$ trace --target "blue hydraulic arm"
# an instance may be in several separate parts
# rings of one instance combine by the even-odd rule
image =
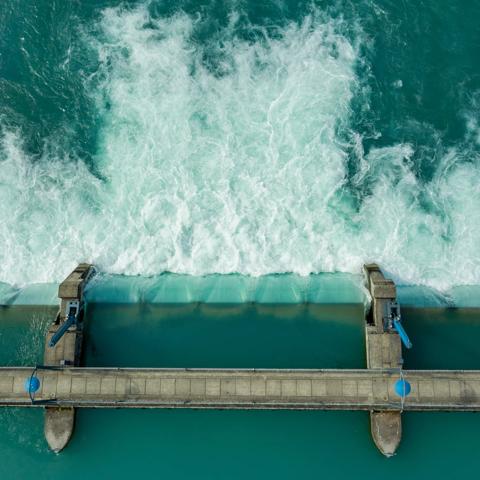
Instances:
[[[400,308],[397,302],[391,302],[387,304],[387,313],[385,325],[385,329],[395,329],[399,335],[402,342],[404,346],[408,349],[412,348],[412,344],[406,332],[401,323]]]
[[[395,329],[398,333],[405,347],[408,349],[412,348],[412,344],[409,338],[400,321],[400,320],[395,319],[394,321],[393,319],[393,325]]]
[[[67,306],[67,318],[64,322],[51,338],[49,343],[49,347],[53,348],[60,340],[70,327],[77,324],[78,317],[80,308],[79,307],[79,301],[70,301]]]

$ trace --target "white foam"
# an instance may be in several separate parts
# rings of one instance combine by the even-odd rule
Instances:
[[[480,284],[480,228],[479,160],[474,157],[469,164],[457,162],[457,151],[450,151],[434,179],[425,185],[413,175],[410,159],[415,147],[405,144],[369,151],[361,161],[362,169],[354,181],[371,183],[371,193],[357,209],[345,186],[347,175],[345,146],[337,134],[348,129],[351,99],[359,92],[355,68],[358,57],[357,48],[337,31],[335,22],[308,17],[302,25],[290,25],[271,38],[246,43],[233,34],[235,21],[225,32],[216,57],[224,59],[215,71],[201,62],[206,49],[191,40],[195,20],[183,14],[168,19],[152,20],[144,7],[128,11],[120,9],[106,10],[100,27],[102,36],[89,37],[90,47],[95,48],[103,64],[98,75],[89,80],[91,94],[96,100],[102,121],[96,166],[103,179],[93,176],[83,163],[51,156],[34,162],[25,155],[19,135],[11,130],[3,137],[0,149],[0,200],[5,207],[0,211],[0,239],[4,248],[0,268],[0,281],[16,284],[59,281],[79,261],[91,261],[108,273],[153,275],[166,271],[196,275],[236,272],[253,276],[277,272],[309,273],[338,271],[359,273],[364,261],[379,261],[398,281],[446,289],[453,285]]]

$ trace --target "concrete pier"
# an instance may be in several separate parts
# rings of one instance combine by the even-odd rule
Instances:
[[[365,329],[367,369],[398,369],[399,375],[403,365],[401,341],[397,332],[385,328],[385,318],[387,314],[387,303],[396,301],[396,289],[393,282],[385,278],[376,263],[364,266],[366,282],[372,298],[371,309],[366,319]],[[387,456],[392,456],[398,448],[402,436],[401,411],[385,410],[370,410],[371,431],[374,442],[381,452]]]
[[[86,284],[94,272],[93,266],[88,264],[80,264],[59,286],[60,309],[55,320],[47,332],[45,343],[44,360],[44,366],[80,366],[83,337],[82,325],[83,309],[83,291]],[[59,452],[66,446],[73,433],[75,418],[75,412],[73,407],[56,407],[46,406],[45,411],[45,419],[44,430],[46,439],[49,446],[54,452]],[[79,302],[79,320],[77,324],[69,328],[57,344],[53,347],[49,346],[50,341],[55,333],[59,330],[67,319],[70,302]]]

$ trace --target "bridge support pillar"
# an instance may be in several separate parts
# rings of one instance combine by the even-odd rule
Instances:
[[[89,264],[79,264],[75,270],[59,285],[60,308],[55,320],[50,327],[46,336],[44,359],[44,366],[80,366],[83,337],[83,295],[85,286],[94,273],[94,267]],[[73,433],[75,417],[75,408],[48,407],[48,405],[45,409],[45,420],[44,429],[45,437],[50,448],[56,453],[62,450],[67,444]],[[78,321],[68,329],[55,346],[49,347],[50,341],[54,335],[62,326],[67,319],[69,306],[73,302],[78,302],[79,306]]]
[[[394,282],[385,278],[376,263],[364,266],[367,285],[372,298],[371,309],[367,316],[365,325],[367,369],[398,369],[400,374],[403,363],[400,335],[394,331],[385,327],[385,319],[388,314],[387,309],[389,302],[396,302],[396,290]],[[401,418],[401,412],[397,410],[386,411],[370,411],[372,437],[379,450],[386,456],[393,456],[400,442],[402,433]]]

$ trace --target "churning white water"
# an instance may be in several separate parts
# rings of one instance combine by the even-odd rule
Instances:
[[[95,49],[100,60],[100,70],[86,81],[101,120],[94,175],[81,161],[50,153],[33,162],[27,155],[18,131],[5,131],[0,145],[0,240],[1,246],[0,281],[16,284],[59,280],[79,261],[92,261],[108,273],[153,275],[165,271],[197,275],[236,272],[255,276],[275,272],[309,273],[338,271],[358,273],[365,261],[378,261],[400,283],[428,285],[443,290],[455,285],[480,283],[480,163],[477,156],[459,163],[457,150],[451,149],[440,161],[433,178],[426,183],[414,176],[411,159],[416,147],[405,143],[358,153],[361,169],[349,183],[369,182],[371,190],[359,203],[349,192],[346,143],[359,138],[349,127],[352,99],[361,94],[369,101],[356,67],[360,59],[361,32],[356,45],[340,34],[335,22],[308,16],[301,25],[291,24],[270,37],[257,32],[256,41],[243,41],[234,34],[235,16],[217,44],[217,68],[209,68],[204,61],[205,49],[191,38],[196,19],[181,13],[168,19],[152,20],[144,7],[131,11],[115,9],[105,11],[98,34],[86,36],[86,48]]]

